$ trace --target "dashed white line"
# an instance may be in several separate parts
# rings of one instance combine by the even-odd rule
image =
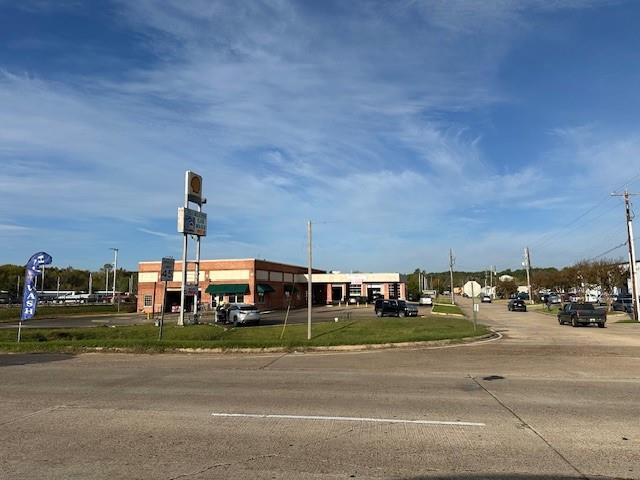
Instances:
[[[345,421],[354,422],[377,423],[417,424],[422,425],[464,426],[477,427],[484,427],[485,423],[454,421],[418,420],[402,419],[397,419],[358,417],[330,416],[304,415],[268,414],[238,413],[222,413],[214,412],[210,416],[219,417],[244,418],[277,419],[304,420],[331,421]]]

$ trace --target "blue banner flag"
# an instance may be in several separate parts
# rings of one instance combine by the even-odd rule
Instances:
[[[35,282],[38,274],[41,272],[40,267],[43,265],[48,265],[52,263],[52,257],[48,254],[44,252],[38,252],[31,256],[25,268],[25,277],[22,308],[21,313],[21,321],[30,319],[35,315],[38,298]]]

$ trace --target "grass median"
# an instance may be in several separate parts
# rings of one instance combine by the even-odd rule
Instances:
[[[87,304],[82,305],[38,305],[35,318],[52,318],[82,315],[99,314],[112,314],[118,312],[118,306],[113,304]],[[18,320],[20,316],[21,308],[16,306],[0,308],[0,322],[6,323]],[[120,303],[120,313],[132,313],[136,312],[136,303]]]
[[[462,311],[457,305],[447,304],[435,304],[432,308],[432,312],[435,313],[446,314],[463,315]]]
[[[225,328],[217,325],[201,325],[185,327],[165,326],[163,341],[157,341],[158,328],[151,325],[112,327],[38,329],[22,329],[22,343],[16,343],[16,330],[0,330],[0,351],[45,352],[80,352],[98,349],[139,352],[162,352],[185,348],[202,349],[219,348],[225,350],[244,348],[282,348],[286,350],[326,346],[412,342],[440,340],[455,340],[488,334],[487,328],[479,325],[475,332],[472,323],[464,319],[452,318],[377,318],[340,322],[314,323],[312,340],[307,340],[307,326],[303,324],[288,325],[281,340],[282,326]]]

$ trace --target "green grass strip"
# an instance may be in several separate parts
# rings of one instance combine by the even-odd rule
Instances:
[[[462,310],[456,305],[452,305],[436,304],[432,307],[432,311],[435,313],[450,314],[454,314],[463,315],[463,314]]]
[[[22,329],[22,343],[16,343],[16,330],[0,330],[0,351],[59,352],[79,352],[96,348],[109,349],[125,349],[133,351],[159,352],[182,348],[220,348],[224,349],[247,348],[265,348],[276,347],[288,349],[304,347],[391,343],[457,339],[488,334],[488,328],[481,326],[474,332],[472,323],[464,319],[435,317],[427,318],[378,318],[341,322],[318,323],[313,325],[313,338],[307,341],[307,326],[300,324],[287,326],[284,337],[280,340],[281,326],[225,328],[217,325],[201,325],[182,327],[171,325],[165,326],[163,341],[157,341],[158,329],[151,325],[111,327],[38,329]]]
[[[118,306],[111,304],[104,304],[84,305],[38,305],[35,318],[54,318],[63,316],[67,316],[91,314],[112,314],[118,312]],[[20,307],[11,307],[0,308],[0,321],[14,321],[19,319],[21,310]],[[131,313],[136,312],[136,304],[132,303],[121,303],[120,308],[120,313]]]

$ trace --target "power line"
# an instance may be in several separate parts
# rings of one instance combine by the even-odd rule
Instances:
[[[607,202],[611,197],[607,193],[607,196],[568,223],[564,225],[557,230],[547,233],[532,243],[532,247],[539,248],[550,240],[565,232],[566,228],[573,225]],[[624,182],[621,186],[613,190],[617,190],[635,181],[640,178],[640,174],[638,174]]]

